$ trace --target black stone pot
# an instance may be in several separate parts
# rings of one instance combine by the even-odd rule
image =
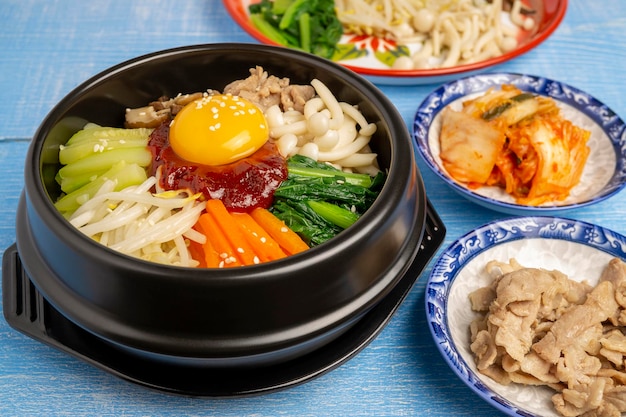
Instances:
[[[373,84],[347,69],[326,60],[293,50],[253,44],[207,44],[163,51],[133,59],[102,72],[76,88],[51,111],[37,131],[26,158],[25,187],[18,212],[16,247],[25,273],[49,305],[77,327],[128,354],[164,365],[218,368],[265,366],[295,359],[323,347],[343,335],[393,290],[419,256],[427,215],[427,200],[422,179],[415,163],[411,139],[405,123],[392,104]],[[53,178],[58,167],[58,148],[87,122],[110,126],[122,126],[125,108],[142,106],[160,96],[223,88],[228,82],[246,77],[256,64],[278,77],[289,77],[293,83],[309,83],[314,77],[323,81],[340,100],[356,105],[378,128],[372,142],[382,167],[388,169],[388,178],[377,201],[355,225],[328,242],[296,256],[266,264],[224,270],[171,267],[141,261],[107,249],[77,231],[54,209],[53,202],[60,192]]]

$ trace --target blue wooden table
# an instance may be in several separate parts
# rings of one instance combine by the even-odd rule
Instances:
[[[0,416],[212,416],[458,416],[498,415],[497,411],[462,384],[441,358],[425,324],[424,288],[431,262],[382,334],[358,355],[340,367],[312,381],[278,392],[250,398],[218,399],[187,398],[163,394],[126,382],[18,333],[0,318]],[[95,2],[72,0],[1,0],[0,5],[0,90],[3,104],[0,119],[0,250],[14,243],[16,206],[23,183],[24,160],[29,142],[42,119],[61,98],[81,82],[112,65],[148,52],[184,45],[227,41],[255,42],[230,19],[220,2],[212,0],[165,1],[159,0],[104,0]],[[624,118],[626,113],[626,2],[622,0],[572,0],[561,26],[543,45],[494,70],[529,73],[559,80],[592,94]],[[418,160],[429,197],[448,229],[442,249],[460,236],[482,224],[504,216],[471,204],[451,191]],[[626,192],[602,203],[570,212],[566,216],[592,222],[626,235]],[[390,97],[410,128],[417,105],[437,85],[379,87]]]

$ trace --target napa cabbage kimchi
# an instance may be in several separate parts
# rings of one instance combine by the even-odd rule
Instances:
[[[546,203],[564,200],[580,179],[590,151],[587,145],[590,132],[565,119],[555,101],[551,98],[524,92],[511,85],[503,85],[500,90],[491,89],[481,96],[464,102],[459,112],[447,106],[442,112],[442,124],[440,136],[441,158],[444,167],[453,178],[473,189],[483,186],[497,186],[502,188],[520,204],[537,206]]]

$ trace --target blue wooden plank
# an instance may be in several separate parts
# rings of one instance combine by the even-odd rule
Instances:
[[[48,415],[53,416],[182,416],[402,416],[499,415],[492,407],[480,399],[456,377],[440,356],[427,330],[423,303],[428,267],[388,326],[370,346],[343,366],[317,379],[285,391],[252,398],[213,400],[179,397],[153,392],[121,380],[17,333],[0,319],[0,416]],[[74,0],[3,0],[0,4],[0,88],[5,105],[0,113],[0,244],[4,250],[16,239],[14,222],[18,197],[23,185],[22,173],[28,143],[42,119],[65,94],[101,70],[135,56],[166,48],[199,43],[232,41],[253,42],[252,38],[232,22],[219,1],[199,0],[180,2],[149,0],[87,2]],[[493,69],[542,75],[573,85],[597,97],[623,117],[626,113],[625,84],[626,45],[622,31],[626,24],[626,3],[621,0],[594,1],[570,0],[569,10],[559,29],[542,45],[517,59]],[[444,247],[468,231],[503,215],[469,204],[449,189],[418,160],[428,194],[448,229]],[[626,194],[622,194],[600,204],[571,212],[571,216],[625,233]],[[391,99],[410,128],[415,110],[421,101],[435,86],[380,86]]]

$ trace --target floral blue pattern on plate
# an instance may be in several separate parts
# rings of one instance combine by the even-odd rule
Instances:
[[[553,215],[565,210],[577,208],[600,202],[616,194],[626,186],[626,126],[621,118],[603,103],[590,95],[576,88],[560,82],[537,76],[511,73],[493,73],[466,77],[443,85],[431,93],[423,100],[416,113],[413,125],[413,136],[420,154],[429,167],[448,185],[464,197],[480,205],[505,213],[519,215]],[[451,178],[443,167],[439,154],[440,112],[448,105],[459,109],[463,101],[477,96],[491,88],[497,88],[504,84],[513,84],[521,90],[553,98],[561,109],[563,116],[579,126],[591,131],[591,136],[588,142],[591,151],[580,182],[572,191],[571,195],[565,201],[539,206],[526,206],[517,204],[513,198],[498,187],[482,187],[472,190]]]
[[[425,289],[425,306],[429,329],[440,352],[447,363],[460,379],[482,398],[501,411],[513,416],[558,416],[550,399],[554,391],[544,387],[523,386],[516,384],[504,386],[477,372],[470,348],[469,324],[477,315],[471,308],[468,294],[481,287],[488,285],[492,279],[484,270],[486,263],[492,260],[507,262],[514,257],[522,266],[558,270],[578,281],[585,279],[594,286],[602,271],[610,259],[617,257],[626,260],[626,237],[607,229],[586,222],[554,217],[537,216],[512,218],[487,224],[463,236],[444,250],[434,265]]]

